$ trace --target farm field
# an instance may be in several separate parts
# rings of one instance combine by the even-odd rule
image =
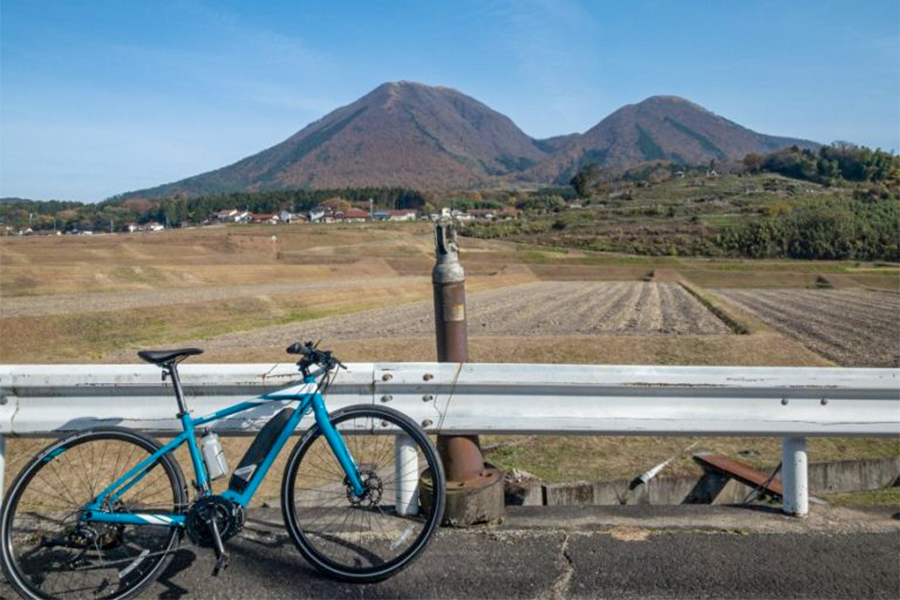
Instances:
[[[555,282],[539,281],[475,293],[467,299],[467,316],[470,336],[599,335],[729,334],[729,328],[676,283],[618,282]],[[433,305],[429,300],[397,307],[389,307],[306,321],[302,325],[303,335],[311,339],[342,340],[389,338],[431,337],[434,333]],[[265,341],[286,345],[296,334],[296,326],[278,326],[243,334],[234,334],[223,340],[213,340],[214,347],[242,341],[254,346]]]
[[[718,293],[818,353],[843,366],[900,367],[900,349],[897,344],[900,337],[900,294],[856,289],[830,290],[791,289],[721,289]]]
[[[216,227],[138,235],[0,239],[0,363],[135,363],[137,349],[197,345],[207,352],[192,362],[286,362],[285,346],[297,340],[322,338],[345,361],[435,361],[431,281],[433,242],[429,224]],[[892,366],[899,355],[897,294],[873,290],[900,290],[900,269],[895,265],[837,262],[720,260],[633,256],[461,238],[461,259],[466,270],[470,360],[484,362],[707,365],[852,366]],[[692,443],[684,438],[551,437],[486,439],[489,459],[502,467],[525,469],[551,481],[632,477]],[[900,454],[897,440],[829,439],[810,441],[811,460]],[[779,440],[764,438],[728,439],[701,439],[701,448],[732,454],[748,451],[758,467],[779,462]],[[8,455],[11,471],[41,440],[11,440]],[[690,473],[696,468],[687,454],[670,465],[666,474]],[[235,464],[250,440],[228,439],[227,454]],[[747,331],[746,335],[716,313],[732,316]],[[814,290],[824,280],[834,289]]]

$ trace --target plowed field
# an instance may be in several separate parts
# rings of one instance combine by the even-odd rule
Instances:
[[[467,299],[469,336],[589,335],[720,334],[732,333],[729,328],[676,283],[614,282],[537,282],[470,294]],[[340,316],[305,321],[302,327],[303,335],[311,339],[341,340],[346,339],[406,337],[429,337],[434,335],[433,304],[427,300],[391,308],[373,309]],[[204,347],[209,349],[219,345],[275,345],[294,342],[299,327],[293,324],[228,335],[204,341]]]
[[[869,367],[900,367],[900,294],[855,289],[837,290],[775,289],[720,289],[717,293],[750,312],[787,335],[796,339],[814,351],[844,366]]]

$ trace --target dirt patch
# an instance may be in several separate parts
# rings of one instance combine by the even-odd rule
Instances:
[[[652,532],[649,530],[635,527],[619,526],[608,531],[609,535],[615,539],[621,541],[631,542],[636,541],[646,541],[650,536]]]
[[[717,292],[772,326],[818,353],[843,366],[870,367],[900,367],[900,295],[876,291],[852,289],[828,290],[802,290],[792,289],[750,290],[722,289]]]

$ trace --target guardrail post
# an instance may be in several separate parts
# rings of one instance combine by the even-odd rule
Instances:
[[[395,440],[395,477],[397,477],[395,507],[398,516],[412,516],[417,513],[418,501],[418,476],[419,478],[417,447],[408,435],[396,435]]]
[[[6,440],[6,436],[0,433],[0,508],[2,508],[3,500],[5,497],[5,460]]]
[[[484,463],[478,436],[439,436],[437,445],[445,470],[447,481],[447,502],[444,521],[453,526],[464,526],[501,521],[505,512],[502,472]],[[459,261],[459,249],[452,217],[445,213],[435,225],[436,263],[432,273],[438,362],[463,363],[467,361],[467,331],[465,293],[465,272]]]
[[[783,511],[787,514],[804,518],[808,513],[808,467],[805,437],[785,437],[782,442],[783,484],[784,495],[783,502]]]

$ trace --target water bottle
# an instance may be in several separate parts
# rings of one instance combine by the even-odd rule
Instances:
[[[206,467],[209,480],[215,480],[227,475],[229,471],[226,458],[219,439],[218,435],[212,432],[207,432],[201,439],[201,451]]]

